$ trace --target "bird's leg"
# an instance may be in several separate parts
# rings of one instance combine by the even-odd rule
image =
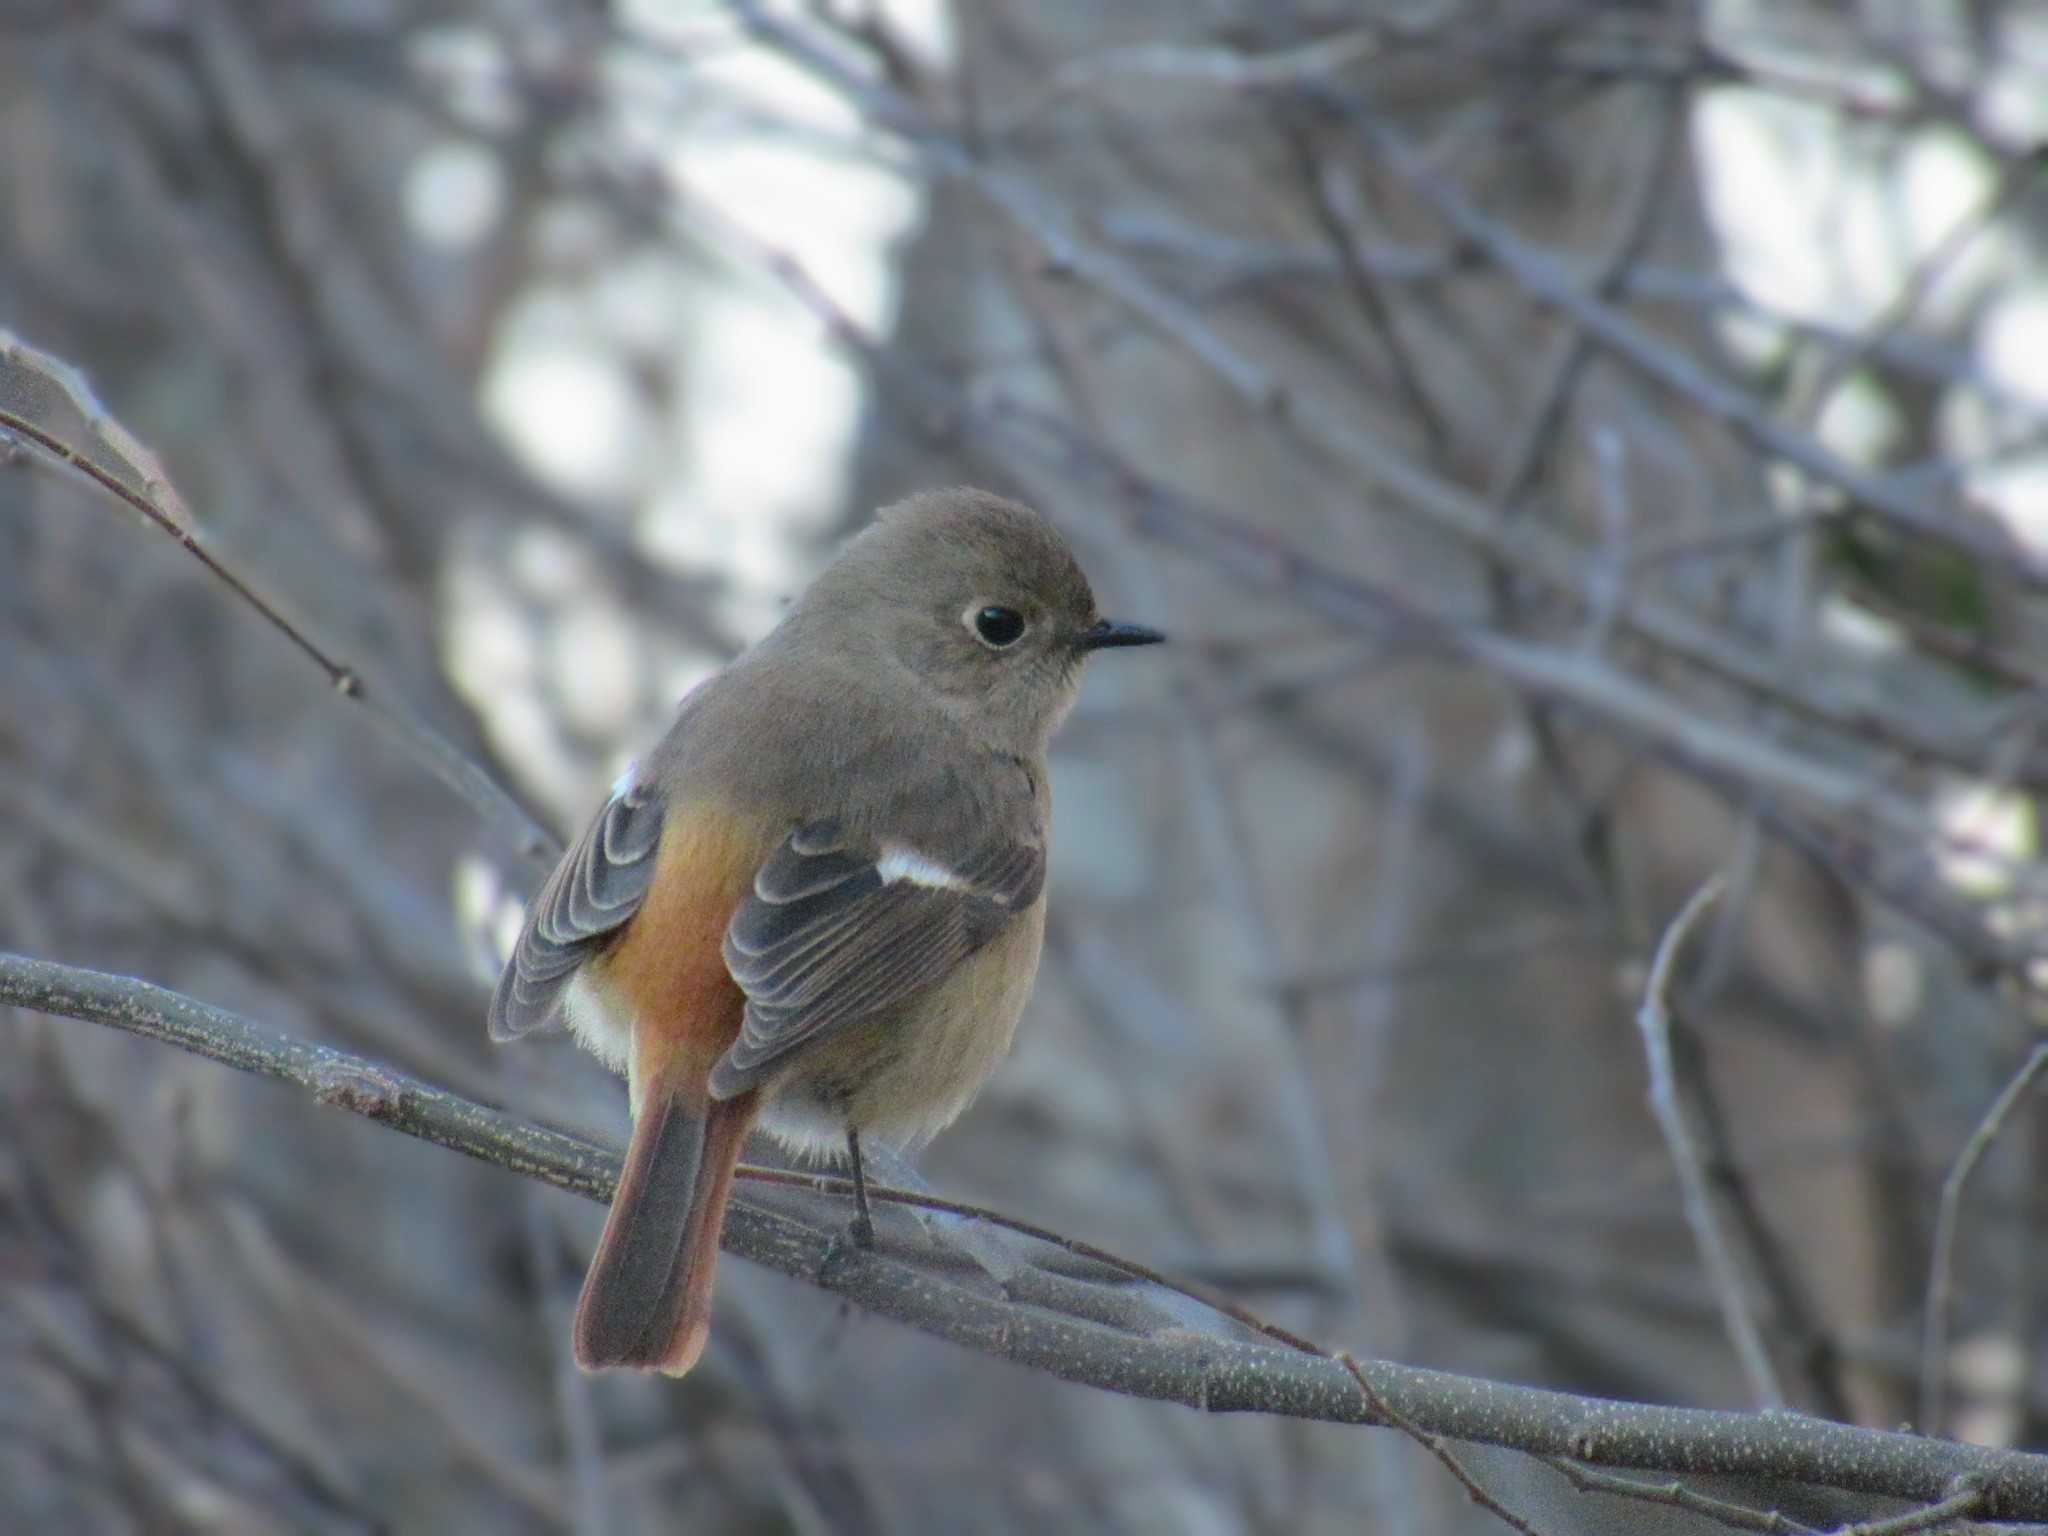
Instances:
[[[849,1125],[847,1129],[847,1147],[856,1206],[856,1212],[850,1228],[855,1245],[865,1251],[874,1248],[874,1230],[869,1207],[857,1128]]]

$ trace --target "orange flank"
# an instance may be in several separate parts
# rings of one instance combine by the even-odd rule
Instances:
[[[683,1374],[695,1363],[707,1340],[713,1279],[732,1171],[760,1105],[757,1093],[713,1104],[706,1089],[711,1068],[739,1034],[746,999],[721,958],[722,936],[770,845],[770,834],[750,821],[704,805],[683,805],[668,816],[645,903],[594,967],[593,979],[611,1007],[632,1021],[629,1060],[633,1129],[621,1181],[578,1305],[574,1334],[575,1358],[588,1369],[625,1364]]]

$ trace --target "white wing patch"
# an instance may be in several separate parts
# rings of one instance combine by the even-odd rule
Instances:
[[[882,856],[874,866],[884,885],[904,881],[923,887],[938,889],[970,889],[969,884],[952,870],[903,845],[884,843]]]

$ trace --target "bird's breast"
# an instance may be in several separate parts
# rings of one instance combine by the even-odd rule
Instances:
[[[794,1055],[789,1070],[772,1084],[761,1124],[798,1155],[831,1157],[840,1151],[847,1125],[898,1146],[918,1146],[945,1128],[967,1108],[1008,1051],[1035,978],[1043,943],[1045,907],[1041,899],[941,980],[898,1007],[824,1038]]]

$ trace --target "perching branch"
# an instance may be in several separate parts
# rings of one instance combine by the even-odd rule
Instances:
[[[882,1223],[879,1248],[865,1253],[843,1240],[843,1211],[836,1205],[794,1207],[751,1193],[734,1201],[724,1236],[727,1250],[922,1331],[1081,1385],[1218,1412],[1252,1412],[1339,1423],[1378,1423],[1367,1396],[1341,1359],[1189,1327],[1186,1309],[1152,1305],[1136,1288],[1029,1267],[997,1275],[950,1244],[925,1242],[898,1223]],[[1977,1513],[1995,1519],[2048,1519],[2048,1457],[1876,1431],[1783,1413],[1755,1415],[1615,1402],[1379,1362],[1360,1366],[1379,1402],[1423,1433],[1613,1468],[1779,1480],[1922,1502],[1951,1499],[1968,1486]],[[237,1015],[142,981],[0,952],[0,1002],[51,1015],[103,1023],[295,1086],[319,1101],[596,1201],[609,1199],[620,1166],[617,1154],[473,1102],[362,1057],[273,1035]]]

